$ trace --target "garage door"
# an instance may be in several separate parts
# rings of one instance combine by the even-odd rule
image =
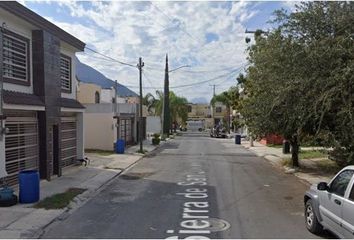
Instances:
[[[23,170],[38,170],[39,166],[39,157],[38,134],[38,123],[35,113],[31,116],[25,117],[8,117],[6,120],[6,127],[10,130],[5,136],[5,146],[6,166],[6,170],[9,176],[5,179],[9,185],[16,185],[18,182],[18,173]]]
[[[76,145],[77,145],[76,141],[77,137],[76,120],[76,117],[62,117],[61,120],[61,166],[64,167],[70,166],[76,162],[77,154]]]

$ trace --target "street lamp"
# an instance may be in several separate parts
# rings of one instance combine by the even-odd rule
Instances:
[[[184,66],[180,66],[174,69],[168,71],[169,73],[177,70],[183,68],[192,67],[189,65],[182,65]]]

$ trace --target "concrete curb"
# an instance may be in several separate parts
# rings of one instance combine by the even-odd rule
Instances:
[[[68,218],[71,214],[79,209],[91,199],[96,196],[119,176],[127,172],[137,164],[144,158],[151,154],[155,151],[161,147],[167,142],[173,139],[169,139],[162,144],[155,146],[155,148],[149,152],[145,154],[137,154],[141,157],[137,159],[137,160],[120,171],[117,171],[117,173],[111,177],[101,185],[96,188],[97,189],[92,190],[88,190],[81,194],[75,197],[71,203],[66,207],[61,210],[64,210],[49,222],[43,226],[37,229],[23,233],[22,232],[20,238],[40,238],[46,231],[46,229],[56,223],[54,222],[62,221]]]
[[[290,174],[296,176],[300,181],[309,186],[322,180],[326,180],[327,182],[331,180],[324,176],[319,176],[315,177],[310,174],[299,171],[299,169],[296,169],[284,166],[280,163],[283,158],[274,154],[260,154],[256,151],[252,149],[252,147],[244,145],[240,145],[254,153],[259,157],[261,157],[267,160],[270,164],[284,172],[286,174]]]

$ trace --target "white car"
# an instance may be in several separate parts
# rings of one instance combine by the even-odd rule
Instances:
[[[316,185],[312,185],[309,191],[306,192],[304,197],[305,209],[305,216],[306,226],[309,231],[313,233],[320,233],[324,228],[336,234],[340,238],[354,238],[354,166],[349,166],[342,169],[328,184],[325,182],[321,182]]]

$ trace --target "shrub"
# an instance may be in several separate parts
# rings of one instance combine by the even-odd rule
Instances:
[[[154,136],[152,140],[152,144],[155,145],[159,145],[160,141],[160,134],[156,133],[152,136]]]

